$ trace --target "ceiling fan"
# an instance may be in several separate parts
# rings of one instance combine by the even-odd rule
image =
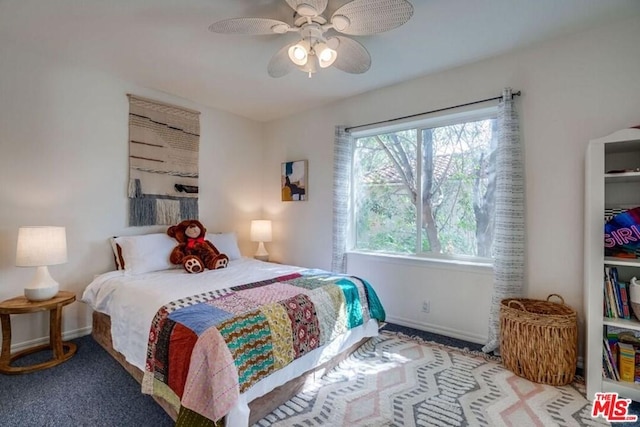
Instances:
[[[311,77],[318,69],[333,66],[347,73],[359,74],[367,71],[371,64],[370,54],[363,45],[351,38],[338,35],[325,35],[330,30],[347,35],[358,36],[369,35],[387,31],[402,25],[410,19],[413,13],[413,5],[405,0],[354,0],[337,9],[328,20],[323,16],[328,4],[328,0],[285,0],[294,11],[292,25],[282,21],[266,18],[235,18],[218,21],[209,26],[209,30],[216,33],[258,35],[281,34],[292,32],[300,34],[300,40],[285,46],[274,55],[268,65],[268,72],[271,77],[282,77],[296,68],[307,73]]]

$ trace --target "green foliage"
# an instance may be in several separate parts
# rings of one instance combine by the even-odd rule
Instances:
[[[433,165],[424,165],[421,173],[417,175],[418,142],[418,129],[357,139],[354,155],[354,185],[356,221],[356,245],[357,249],[402,253],[415,253],[417,246],[417,220],[423,216],[418,210],[420,200],[429,200],[433,216],[432,220],[442,253],[458,255],[478,255],[476,236],[477,214],[474,210],[474,191],[484,194],[487,188],[486,170],[492,133],[492,120],[482,121],[445,126],[422,131],[431,133],[421,149],[433,149]],[[421,228],[421,252],[430,252],[425,223]],[[419,193],[418,181],[420,177],[422,191],[431,191],[430,195]]]

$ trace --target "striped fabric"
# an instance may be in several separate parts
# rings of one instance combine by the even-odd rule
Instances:
[[[351,134],[345,130],[345,127],[337,126],[335,130],[334,155],[333,190],[333,232],[332,265],[331,270],[340,273],[345,273],[347,265],[346,254],[346,246],[348,223],[348,218],[350,195],[352,140]]]
[[[498,140],[496,156],[495,230],[493,243],[494,259],[494,284],[489,321],[488,342],[483,348],[484,353],[498,350],[500,338],[500,321],[499,316],[501,299],[522,296],[524,281],[525,232],[524,202],[525,200],[524,169],[518,119],[510,87],[503,90],[503,97],[498,109]]]
[[[217,327],[220,332],[230,351],[238,372],[239,377],[240,393],[244,392],[251,385],[270,373],[274,371],[273,345],[268,320],[263,313],[257,311],[237,316],[224,322]]]

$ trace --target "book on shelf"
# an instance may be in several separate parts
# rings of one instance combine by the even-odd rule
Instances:
[[[630,298],[630,293],[629,288],[627,283],[621,281],[619,284],[621,298],[622,302],[623,310],[623,319],[631,319]]]
[[[640,348],[635,347],[635,377],[634,379],[636,383],[640,383]]]
[[[619,318],[623,318],[623,307],[620,290],[620,285],[617,268],[615,267],[611,267],[609,272],[610,276],[610,279],[612,283],[616,305],[617,313]]]
[[[619,277],[617,267],[604,267],[604,298],[603,309],[605,317],[631,319],[631,314],[629,298],[629,289],[627,283],[620,280]]]
[[[608,310],[608,317],[615,318],[619,318],[618,314],[616,298],[616,293],[614,289],[612,279],[611,281],[610,267],[605,267],[604,272],[605,295],[608,302],[609,309]]]
[[[603,346],[602,361],[602,372],[603,378],[614,380],[618,380],[615,376],[611,362],[604,347]]]
[[[626,343],[620,342],[618,343],[619,355],[619,360],[618,364],[620,381],[631,382],[635,382],[635,365],[636,367],[635,358],[636,358],[635,353],[636,353],[633,345]]]
[[[609,347],[611,354],[612,362],[617,373],[618,371],[619,373],[618,362],[619,358],[618,339],[616,334],[609,334],[608,337]]]
[[[616,359],[613,354],[608,338],[605,337],[603,340],[603,368],[605,372],[606,378],[612,379],[616,381],[620,379]]]

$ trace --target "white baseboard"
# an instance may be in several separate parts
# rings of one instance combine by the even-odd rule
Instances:
[[[14,353],[22,350],[40,345],[49,343],[49,337],[43,337],[18,343],[12,344],[11,348],[11,352]],[[91,326],[85,327],[70,331],[66,331],[62,333],[62,337],[65,341],[73,339],[90,334],[92,330]]]
[[[488,337],[469,333],[465,331],[461,331],[427,323],[418,322],[408,319],[392,316],[387,316],[386,321],[403,326],[438,334],[479,344],[484,344],[488,341]]]

